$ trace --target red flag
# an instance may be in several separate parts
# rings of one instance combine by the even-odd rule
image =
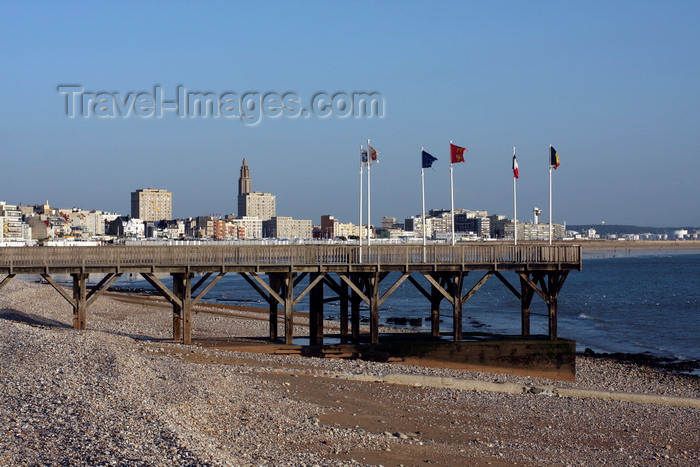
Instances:
[[[450,144],[450,149],[451,163],[456,163],[465,162],[464,153],[467,149],[463,147],[457,146],[451,143]]]
[[[519,169],[517,160],[515,154],[513,156],[512,167],[515,180],[519,178]]]

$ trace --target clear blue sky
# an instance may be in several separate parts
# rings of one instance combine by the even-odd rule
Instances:
[[[466,163],[455,165],[455,206],[512,216],[511,147],[516,145],[521,174],[518,184],[519,218],[527,221],[536,205],[548,216],[548,144],[560,153],[561,165],[554,173],[554,221],[572,224],[601,222],[659,226],[700,225],[700,1],[636,1],[388,2],[256,2],[252,4],[163,2],[2,2],[0,6],[0,153],[2,160],[1,201],[29,204],[49,202],[54,206],[129,212],[129,192],[142,187],[164,188],[173,192],[175,217],[236,212],[237,177],[242,158],[247,156],[255,190],[276,194],[278,214],[319,221],[321,214],[331,214],[344,221],[357,222],[358,150],[368,137],[380,152],[380,163],[372,168],[372,221],[378,224],[382,216],[405,217],[420,213],[420,146],[440,159],[426,173],[427,208],[450,208],[448,141],[467,147]],[[87,91],[150,92],[159,83],[167,99],[173,98],[179,84],[192,91],[297,93],[306,102],[315,92],[379,91],[385,98],[384,118],[264,118],[254,127],[228,118],[178,118],[173,112],[160,118],[67,118],[60,84],[77,84]]]

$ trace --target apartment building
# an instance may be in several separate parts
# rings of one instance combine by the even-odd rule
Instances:
[[[140,219],[146,222],[151,222],[172,219],[172,194],[166,190],[149,188],[137,190],[131,193],[131,217]]]
[[[274,217],[266,221],[263,221],[263,236],[266,238],[285,238],[289,239],[294,238],[312,238],[312,220],[300,220],[289,217]]]

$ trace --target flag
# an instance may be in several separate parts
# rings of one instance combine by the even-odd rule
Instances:
[[[369,161],[369,165],[370,165],[375,162],[378,162],[378,155],[376,149],[375,149],[370,145],[368,145]]]
[[[422,168],[429,168],[433,165],[432,164],[438,159],[425,151],[422,151]]]
[[[519,177],[519,169],[517,160],[515,154],[513,156],[512,164],[513,174],[515,179],[518,179]]]
[[[361,148],[361,167],[368,166],[369,164],[368,159],[368,155],[367,151],[363,148]]]
[[[560,162],[559,156],[556,150],[550,145],[550,166],[557,170],[558,166],[559,168]]]
[[[465,162],[464,153],[467,149],[466,148],[457,146],[450,143],[450,147],[451,163],[456,163]]]

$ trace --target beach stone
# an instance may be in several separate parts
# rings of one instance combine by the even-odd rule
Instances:
[[[379,380],[389,374],[436,376],[452,380],[497,381],[527,388],[562,387],[607,391],[611,390],[700,399],[699,379],[642,363],[598,356],[577,356],[577,381],[554,381],[528,376],[409,366],[391,363],[313,359],[275,355],[259,355],[166,342],[172,338],[172,310],[124,303],[102,296],[88,310],[88,331],[73,332],[71,307],[50,287],[13,280],[0,293],[0,310],[14,310],[44,323],[35,327],[3,313],[0,322],[0,439],[0,465],[220,465],[224,466],[367,465],[366,452],[374,452],[376,464],[390,465],[437,462],[434,456],[443,455],[441,464],[470,465],[474,459],[497,457],[505,465],[559,465],[564,458],[570,465],[597,465],[602,458],[611,465],[643,465],[673,457],[671,464],[700,465],[697,438],[687,427],[700,426],[700,411],[692,408],[572,397],[538,397],[534,394],[463,391],[447,387],[387,385]],[[201,312],[192,318],[195,340],[209,336],[266,336],[269,330],[263,320],[225,317]],[[353,381],[352,375],[367,376],[369,381]],[[389,450],[392,443],[401,443],[402,449]],[[579,433],[574,443],[570,433]]]

